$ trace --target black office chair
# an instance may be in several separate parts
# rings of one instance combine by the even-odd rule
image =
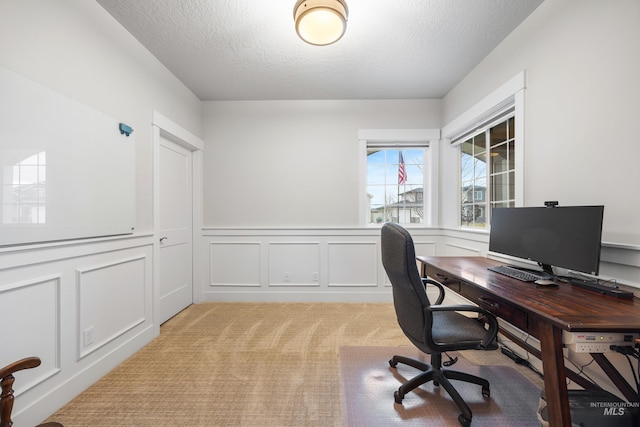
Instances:
[[[394,395],[396,403],[401,403],[405,395],[412,390],[432,380],[435,386],[442,385],[462,412],[457,418],[463,426],[469,426],[472,418],[471,410],[450,382],[450,379],[473,383],[481,386],[483,396],[490,397],[489,381],[473,375],[442,368],[442,353],[447,351],[470,350],[494,350],[498,348],[496,339],[498,324],[494,315],[484,309],[470,305],[440,305],[445,297],[443,285],[433,280],[421,278],[418,272],[413,241],[407,230],[396,223],[387,223],[382,226],[381,237],[382,261],[386,272],[392,284],[393,297],[398,323],[405,334],[414,345],[423,352],[431,355],[431,365],[402,356],[394,355],[389,364],[394,368],[401,363],[420,369],[422,373],[401,385]],[[436,286],[439,290],[439,296],[434,305],[430,303],[426,291],[427,284]],[[486,330],[483,322],[476,318],[467,317],[457,312],[472,312],[481,313],[483,320],[489,325]]]

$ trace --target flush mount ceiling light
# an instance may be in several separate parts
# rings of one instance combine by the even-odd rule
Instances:
[[[294,7],[294,18],[296,31],[301,39],[309,44],[321,46],[331,44],[339,40],[345,32],[348,14],[348,9],[345,0],[299,0]]]

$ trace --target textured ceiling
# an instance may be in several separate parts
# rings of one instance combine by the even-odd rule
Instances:
[[[442,98],[544,0],[347,0],[349,11],[347,31],[344,37],[335,44],[327,46],[313,46],[305,44],[296,36],[293,20],[293,0],[96,0],[174,74],[202,100],[385,99]]]

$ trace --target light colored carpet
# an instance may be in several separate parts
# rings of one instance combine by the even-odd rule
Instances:
[[[280,426],[344,426],[340,380],[339,348],[343,346],[405,346],[410,345],[397,324],[392,304],[306,303],[204,303],[191,306],[163,325],[160,336],[55,413],[47,420],[61,422],[67,427],[138,426]],[[511,362],[498,352],[473,352],[490,354],[501,359],[503,365]]]
[[[346,424],[350,427],[397,426],[408,427],[429,425],[438,426],[459,426],[457,419],[460,411],[443,387],[436,387],[430,382],[407,394],[401,404],[396,404],[393,395],[400,385],[421,372],[417,369],[401,364],[395,370],[389,366],[388,361],[395,354],[406,356],[428,363],[429,358],[413,347],[344,347],[340,348],[341,377]],[[459,352],[451,352],[450,357],[458,357],[458,361],[448,369],[469,373],[487,379],[490,383],[490,398],[483,397],[480,386],[458,381],[451,381],[473,412],[472,425],[478,427],[539,427],[540,423],[537,417],[540,389],[512,367],[496,365],[476,365],[471,363]]]

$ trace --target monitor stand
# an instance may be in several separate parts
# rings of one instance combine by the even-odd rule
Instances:
[[[551,265],[538,262],[538,264],[543,270],[545,272],[552,276],[554,276],[554,273]]]

